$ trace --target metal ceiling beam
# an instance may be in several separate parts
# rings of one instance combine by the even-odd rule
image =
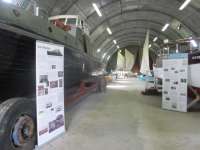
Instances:
[[[143,40],[143,37],[142,39],[131,37],[133,38],[129,37],[131,38],[125,40],[123,39],[119,39],[118,41],[118,45],[121,47],[132,45],[136,45],[140,47],[144,46],[139,44],[142,42],[139,42]],[[116,49],[116,45],[112,44],[108,45],[107,44],[107,48],[106,46],[101,53],[102,56],[104,53],[109,53],[113,50]],[[153,43],[152,46],[154,46]],[[159,49],[159,47],[156,48]]]
[[[156,25],[154,26],[159,26],[160,30],[161,30],[161,29],[163,26],[163,24],[159,22],[151,20],[135,19],[131,19],[133,20],[122,21],[112,25],[112,26],[109,27],[113,29],[112,30],[115,28],[119,27],[120,25],[120,28],[123,23],[124,26],[128,26],[129,24],[133,25],[131,24],[136,23],[137,26],[136,27],[139,25],[140,22],[141,26],[146,26],[146,27],[148,30],[150,23],[152,26]],[[170,28],[169,27],[168,31],[173,32],[179,36],[181,38],[183,38],[180,33],[176,32],[174,29]],[[160,34],[166,34],[160,31],[159,30],[159,33]]]
[[[130,37],[135,38],[133,39],[138,39],[139,41],[144,42],[145,38],[145,35],[147,34],[142,34],[138,33],[140,34],[136,33],[136,35],[133,31],[133,33],[128,33],[124,35],[120,36],[114,39],[118,42],[120,39],[125,39],[126,40]],[[96,48],[99,49],[97,48],[104,49],[106,47],[108,46],[106,45],[113,45],[113,43],[114,45],[113,40],[110,40],[105,43],[101,45],[105,45],[101,47],[100,46]],[[159,45],[162,43],[161,39],[160,41],[159,39],[156,43]],[[150,39],[152,42],[154,37],[156,37],[152,35],[151,37],[150,35]],[[143,44],[142,42],[141,44]]]
[[[69,9],[73,7],[73,5],[74,5],[80,0],[70,0],[72,1],[70,5],[68,5],[68,3],[61,8],[61,10],[60,14],[66,14],[67,13]],[[68,1],[69,0],[67,0],[67,1]]]
[[[127,43],[131,45],[133,41],[134,45],[142,46],[139,44],[143,39],[142,37],[141,39],[137,38],[130,37],[126,39],[120,39],[118,40],[118,44],[121,48],[123,44],[124,47],[124,45],[127,46],[128,46]],[[105,50],[101,52],[103,53],[107,52],[108,48],[109,50],[109,51],[113,49],[109,49],[113,47],[116,48],[116,45],[111,44],[106,46],[108,47],[102,50]],[[154,45],[152,42],[152,47]],[[160,48],[160,47],[155,46],[155,47]]]
[[[180,19],[175,16],[175,14],[172,14],[174,15],[168,13],[164,11],[160,11],[152,9],[139,9],[137,10],[131,10],[131,11],[135,12],[133,11],[155,11],[153,12],[161,13],[168,16],[168,17],[175,18],[181,22]],[[110,1],[107,3],[103,5],[101,5],[100,9],[104,9],[106,7],[110,7],[115,3],[119,3],[119,5],[121,0],[113,0],[111,1]],[[74,5],[78,3],[79,0],[74,0],[72,4],[67,8],[67,11]],[[193,29],[186,25],[187,28],[192,31],[195,36],[197,36],[197,32],[196,34],[195,31]],[[87,20],[88,19],[95,14],[95,11],[92,12],[92,13],[87,16]],[[94,28],[92,32],[94,32],[98,26],[102,25],[102,23],[99,24]],[[175,0],[181,5],[182,2],[179,1],[181,0]],[[103,21],[107,21],[111,18],[115,16],[110,16],[112,17],[110,17],[107,19]],[[130,12],[130,10],[126,10],[127,11],[123,11],[123,13]],[[140,2],[136,4],[138,4],[138,5],[143,3]],[[191,4],[189,7],[193,8],[192,7]],[[121,15],[122,12],[120,12],[119,15],[120,15]],[[127,3],[122,3],[125,4]],[[116,15],[117,15],[119,14],[116,14],[115,17]],[[184,22],[183,24],[185,24]],[[164,6],[164,3],[163,4]]]
[[[110,56],[112,57],[112,56],[115,52],[119,50],[120,49],[115,48],[117,47],[114,47],[110,48],[107,52],[106,57],[104,59],[100,58],[104,61],[106,61],[106,59],[109,55]],[[124,44],[120,46],[122,46],[121,49],[125,48],[126,47],[128,46],[126,45],[130,45],[131,47],[131,44],[135,41],[129,41]],[[153,45],[151,49],[150,47],[150,51],[151,51],[156,54],[157,52],[153,50],[153,46],[154,47]],[[137,45],[132,45],[132,46],[136,46]]]
[[[103,50],[101,53],[100,55],[99,53],[100,56],[104,54],[104,53],[108,53],[108,52],[112,51],[112,50],[117,48],[116,45],[112,44],[114,45],[109,45],[105,48]],[[132,39],[134,38],[130,39],[129,41],[129,45],[134,45],[137,46],[135,45],[140,46],[139,40],[137,39]],[[123,45],[129,46],[124,43],[126,43],[128,42],[126,41],[124,42],[123,41]],[[122,47],[122,42],[121,44],[119,41],[119,43]],[[130,41],[131,40],[131,44]]]
[[[115,46],[113,49],[112,47],[109,51],[108,49],[107,57],[108,55],[111,56],[118,50]],[[121,49],[122,49],[128,46],[135,46],[139,47],[136,45],[130,45],[134,42],[129,41],[121,45],[122,46]],[[150,49],[152,52],[157,53],[157,52],[153,50],[154,48],[152,47],[155,47],[153,44],[151,49],[150,47]]]
[[[75,0],[68,6],[65,5],[62,10],[61,13],[67,13],[69,9],[73,7],[74,4],[78,3],[79,0]],[[111,5],[115,3],[120,3],[121,0],[113,0],[109,1],[109,2],[105,4],[100,6],[100,9],[104,9],[106,7]],[[198,8],[193,5],[189,5],[188,7],[193,9],[194,10],[198,12],[200,10]],[[183,0],[173,0],[176,1],[180,4],[176,7],[178,8],[183,2]],[[87,17],[89,17],[97,12],[93,11],[93,13],[92,13]]]
[[[142,27],[139,27],[135,28],[125,28],[122,30],[121,30],[114,32],[112,36],[107,35],[106,37],[101,40],[100,36],[99,39],[93,42],[96,43],[95,46],[96,47],[100,47],[100,45],[104,45],[104,41],[105,43],[110,36],[110,39],[111,37],[110,42],[112,42],[112,40],[116,39],[117,36],[123,36],[125,34],[127,35],[129,33],[139,33],[145,35],[146,35],[146,31],[147,29]],[[163,40],[165,39],[173,40],[177,39],[172,37],[174,36],[169,36],[168,34],[164,34],[154,29],[150,28],[149,28],[151,32],[151,35],[155,37],[155,36],[160,37],[165,37],[164,39],[162,38]],[[139,31],[140,28],[141,30],[142,28],[143,32]],[[159,36],[160,35],[162,36]]]
[[[124,33],[123,32],[126,31],[126,29],[122,30],[121,31],[121,32],[120,31],[118,32],[114,32],[116,33],[111,36],[115,38],[110,39],[109,41],[105,39],[106,40],[104,40],[99,43],[97,44],[99,45],[95,45],[96,48],[100,48],[100,45],[104,45],[105,46],[101,47],[101,49],[105,49],[103,48],[110,44],[113,44],[113,41],[114,39],[117,40],[123,37]],[[140,29],[144,29],[144,32],[140,32],[139,33],[136,29],[136,31],[132,31],[130,32],[129,28],[127,31],[129,32],[127,33],[126,34],[127,37],[129,34],[140,33],[142,34],[143,33],[144,37],[143,40],[145,39],[146,31],[146,29],[144,28],[140,28]],[[169,39],[170,40],[174,40],[174,38],[170,37],[167,35],[163,35],[163,37],[165,37]],[[159,31],[157,31],[153,32],[155,33],[151,32],[151,35],[155,37],[157,32]],[[118,38],[115,36],[118,35]],[[152,29],[149,30],[153,31]],[[121,33],[122,31],[122,34],[118,34]],[[126,39],[125,36],[124,38]],[[94,42],[95,43],[98,41]],[[139,29],[139,27],[137,28]]]
[[[156,10],[148,9],[142,9],[138,10],[129,10],[123,11],[123,14],[129,13],[133,13],[134,14],[136,12],[146,12],[148,14],[150,12],[152,12],[163,15],[169,18],[178,20],[180,22],[192,32],[190,33],[192,33],[196,36],[198,35],[193,29],[184,23],[185,22],[180,21],[180,19],[175,16],[172,15],[165,12],[160,11]],[[117,13],[115,14],[110,16],[105,19],[94,27],[92,27],[94,28],[90,31],[92,35],[94,31],[95,33],[95,29],[96,31],[98,27],[99,28],[102,25],[106,23],[113,18],[120,16],[121,16],[121,13]],[[147,18],[146,21],[150,21],[150,18]],[[163,26],[165,23],[167,22],[163,23]]]

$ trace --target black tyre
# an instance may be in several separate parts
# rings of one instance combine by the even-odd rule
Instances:
[[[24,98],[14,98],[6,101],[0,105],[0,150],[32,150],[35,146],[37,137],[36,134],[36,108],[35,101]]]

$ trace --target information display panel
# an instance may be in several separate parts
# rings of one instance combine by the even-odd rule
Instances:
[[[163,90],[162,105],[163,109],[165,109],[183,112],[187,112],[187,96],[188,76],[188,54],[171,54],[168,59],[164,59],[163,62]]]
[[[65,132],[65,128],[64,105],[64,46],[44,42],[40,41],[36,41],[36,97],[37,119],[37,129],[38,145],[39,147],[53,139],[59,135]]]

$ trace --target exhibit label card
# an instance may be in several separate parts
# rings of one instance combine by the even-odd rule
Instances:
[[[37,127],[38,147],[48,142],[56,137],[61,134],[65,132],[65,128],[64,105],[64,46],[44,42],[40,41],[36,41],[36,97],[37,119]]]
[[[165,109],[183,112],[187,112],[187,97],[188,75],[188,54],[171,54],[168,59],[164,59],[163,62],[163,90],[162,105],[163,109]]]

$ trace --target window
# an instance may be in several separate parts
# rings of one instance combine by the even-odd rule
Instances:
[[[62,18],[58,20],[63,23],[64,25],[65,23],[66,18],[65,20],[65,18]]]
[[[67,20],[67,24],[74,25],[76,25],[76,20],[78,19],[74,18],[68,18]]]

